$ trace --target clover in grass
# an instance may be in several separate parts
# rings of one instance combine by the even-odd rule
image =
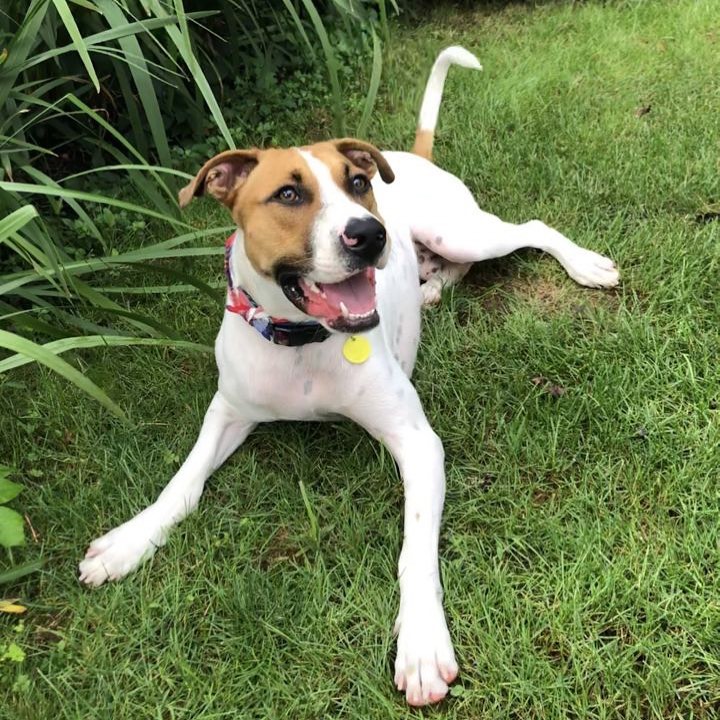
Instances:
[[[25,541],[23,517],[16,511],[4,505],[15,498],[22,491],[22,486],[9,480],[9,475],[13,472],[11,468],[4,466],[0,466],[0,546],[8,548],[23,545]]]

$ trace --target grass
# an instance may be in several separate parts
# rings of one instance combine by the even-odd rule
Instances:
[[[0,642],[13,640],[27,653],[24,662],[0,664],[0,718],[358,718],[713,718],[720,715],[720,589],[718,510],[719,395],[718,178],[720,31],[714,2],[680,2],[554,3],[463,10],[448,6],[427,12],[422,22],[395,28],[370,136],[385,147],[409,148],[425,73],[438,48],[457,42],[477,51],[486,69],[482,74],[452,71],[441,116],[436,160],[465,179],[484,207],[515,221],[539,216],[586,246],[612,254],[623,270],[623,287],[611,294],[576,288],[551,259],[529,252],[480,266],[427,317],[416,382],[430,420],[446,444],[448,489],[441,549],[446,605],[462,674],[440,709],[411,711],[391,685],[392,627],[397,601],[395,567],[401,539],[401,489],[390,456],[351,424],[283,424],[261,427],[209,483],[199,511],[186,521],[156,558],[122,583],[89,592],[75,581],[75,564],[92,538],[131,516],[154,498],[190,448],[217,380],[212,357],[163,349],[131,348],[82,353],[75,361],[119,401],[135,425],[125,427],[79,391],[41,368],[23,369],[2,380],[0,457],[18,467],[27,490],[20,498],[37,538],[24,555],[46,557],[45,570],[13,590],[30,608],[19,631],[14,620],[0,619]],[[211,343],[223,310],[204,295],[169,294],[143,303],[143,310],[177,326],[195,342]],[[220,220],[215,207],[204,203],[191,218],[199,226]]]

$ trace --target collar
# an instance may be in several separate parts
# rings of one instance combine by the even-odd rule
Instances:
[[[246,291],[235,285],[232,275],[232,268],[231,257],[237,233],[233,233],[227,240],[225,246],[225,272],[228,283],[226,298],[226,310],[240,315],[267,340],[276,344],[286,346],[301,346],[309,343],[325,341],[331,333],[319,323],[314,321],[294,322],[268,315],[262,307],[258,305]]]

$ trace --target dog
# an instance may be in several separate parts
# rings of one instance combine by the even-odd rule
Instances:
[[[442,288],[460,279],[474,262],[499,257],[528,246],[553,254],[573,279],[584,286],[608,288],[618,284],[618,273],[612,260],[580,247],[537,219],[515,226],[481,210],[462,181],[432,163],[432,143],[446,75],[452,64],[481,70],[478,60],[464,48],[452,47],[441,52],[433,65],[423,98],[413,152],[381,152],[371,144],[350,138],[285,149],[230,150],[211,158],[178,196],[183,208],[196,196],[209,194],[227,206],[238,228],[226,244],[227,301],[215,348],[220,380],[191,453],[154,503],[127,522],[92,542],[79,568],[81,581],[92,586],[122,578],[165,543],[170,529],[197,507],[206,480],[244,441],[258,423],[280,420],[322,420],[339,417],[354,420],[387,447],[398,464],[405,491],[404,538],[398,564],[400,603],[396,624],[395,684],[412,706],[440,702],[459,671],[444,614],[438,563],[438,541],[445,489],[443,444],[430,426],[411,381],[420,335],[422,305],[438,302]]]

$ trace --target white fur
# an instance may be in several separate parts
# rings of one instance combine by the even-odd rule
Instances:
[[[419,118],[419,129],[433,131],[436,126],[446,77],[450,66],[454,64],[468,68],[482,70],[482,66],[475,56],[460,46],[453,46],[442,51],[436,59],[431,70],[422,101]]]
[[[501,256],[522,247],[537,247],[554,255],[577,282],[595,287],[616,285],[619,277],[611,260],[579,247],[538,220],[515,226],[480,210],[462,181],[422,158],[403,152],[387,152],[386,156],[397,178],[390,186],[376,178],[373,185],[380,213],[393,244],[386,267],[377,271],[377,299],[380,324],[366,334],[373,350],[369,359],[359,366],[348,363],[341,352],[347,336],[335,333],[325,341],[291,349],[268,342],[240,316],[226,311],[216,342],[219,383],[196,443],[185,462],[154,503],[127,522],[93,542],[80,566],[80,580],[94,586],[124,577],[165,542],[170,529],[196,507],[207,478],[239,447],[257,423],[278,420],[319,420],[340,415],[355,421],[388,447],[397,462],[405,489],[404,540],[399,560],[400,606],[396,624],[398,634],[394,681],[413,706],[441,700],[458,671],[444,615],[438,565],[438,541],[445,489],[443,445],[429,424],[411,380],[419,340],[422,297],[413,238],[453,263],[468,263]],[[314,157],[305,158],[323,188],[323,211],[315,230],[315,252],[331,275],[339,251],[332,240],[341,218],[358,209],[340,190],[335,190],[322,163]],[[242,253],[242,234],[239,230],[233,261],[233,275],[269,312],[298,320],[303,317],[286,299],[276,284],[259,276]]]
[[[345,278],[347,271],[344,248],[339,239],[350,219],[372,217],[368,210],[357,202],[352,201],[334,181],[328,167],[310,152],[301,149],[300,153],[318,182],[321,206],[313,227],[311,242],[313,250],[313,270],[309,278],[320,283],[337,282]]]

